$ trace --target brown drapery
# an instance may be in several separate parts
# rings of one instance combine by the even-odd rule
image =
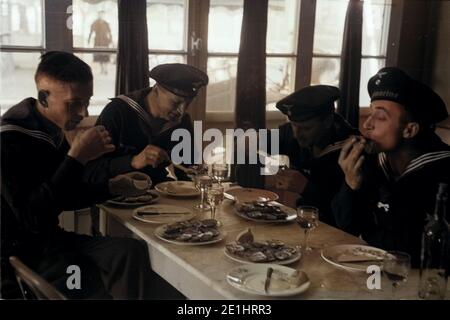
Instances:
[[[243,19],[242,24],[238,64],[237,69],[236,92],[235,117],[235,123],[237,128],[254,128],[256,129],[265,128],[266,98],[265,84],[266,82],[266,40],[267,28],[268,0],[244,0]]]
[[[235,115],[235,126],[244,130],[251,128],[258,129],[265,128],[266,124],[266,42],[268,10],[268,0],[244,0],[243,19],[242,24],[238,64],[237,69]],[[236,165],[235,178],[240,185],[246,187],[262,187],[264,183],[264,176],[260,175],[260,164],[248,164],[248,153],[247,156],[247,164]]]
[[[359,123],[359,98],[360,84],[361,62],[362,38],[363,3],[363,2],[358,0],[349,0],[345,22],[342,50],[341,59],[340,82],[341,97],[338,103],[338,107],[337,111],[352,125],[357,128]]]
[[[142,88],[148,87],[149,83],[148,72],[149,72],[148,51],[148,37],[146,11],[146,0],[134,0],[132,5],[127,0],[118,0],[119,35],[118,40],[117,72],[116,77],[116,95],[123,94]]]

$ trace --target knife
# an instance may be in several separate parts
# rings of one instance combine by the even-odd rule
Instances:
[[[268,293],[269,285],[270,287],[271,277],[273,272],[273,268],[271,267],[270,266],[267,270],[266,278],[265,282],[264,287],[265,292]]]

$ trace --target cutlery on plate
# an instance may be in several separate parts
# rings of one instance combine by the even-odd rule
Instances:
[[[171,215],[177,215],[188,214],[191,212],[166,212],[168,213],[153,211],[137,211],[137,215],[141,216],[146,215],[166,215],[164,216]]]
[[[269,267],[267,270],[265,283],[264,285],[264,289],[267,294],[268,292],[268,291],[270,284],[273,271],[274,271],[272,267]]]

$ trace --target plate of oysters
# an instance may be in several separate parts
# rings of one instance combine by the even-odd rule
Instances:
[[[159,194],[153,190],[146,190],[144,194],[137,196],[130,196],[128,197],[124,196],[120,196],[113,199],[107,201],[108,204],[110,204],[118,206],[129,207],[133,207],[145,205],[150,204],[157,202],[160,198]]]
[[[286,245],[282,241],[273,239],[264,241],[262,240],[255,241],[254,237],[250,228],[248,230],[241,233],[237,236],[236,241],[225,244],[225,255],[232,260],[243,263],[271,263],[281,265],[287,265],[297,261],[301,258],[301,252],[296,246]]]
[[[169,224],[162,225],[155,230],[155,235],[160,239],[167,242],[180,245],[206,245],[222,241],[226,235],[223,231],[219,230],[218,221],[214,219],[205,219],[203,220],[194,219],[187,221],[181,221]]]
[[[283,205],[277,202],[260,202],[256,201],[254,202],[239,202],[235,203],[234,208],[235,213],[239,216],[245,219],[258,222],[273,223],[281,223],[290,222],[295,220],[297,216],[296,210]]]

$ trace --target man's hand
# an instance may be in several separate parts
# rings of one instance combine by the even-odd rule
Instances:
[[[111,152],[115,150],[115,146],[111,143],[112,141],[108,131],[102,126],[97,126],[84,130],[80,130],[74,138],[71,144],[71,147],[68,153],[68,155],[74,158],[84,165],[89,161],[93,160],[101,156],[106,153]]]
[[[132,160],[131,165],[134,169],[140,170],[147,166],[151,166],[154,168],[166,161],[170,161],[170,158],[166,151],[156,146],[152,145],[147,145],[144,150],[141,151],[138,155],[134,156]]]
[[[307,178],[303,174],[296,170],[288,169],[280,170],[275,176],[275,187],[280,190],[285,190],[297,193],[302,193],[307,183]]]
[[[128,197],[131,196],[138,196],[146,193],[152,184],[150,177],[143,173],[137,172],[129,172],[131,173],[123,174],[119,175],[109,180],[109,185],[108,183],[110,193],[114,195],[120,195]]]
[[[358,190],[360,188],[363,181],[363,177],[361,169],[366,156],[362,155],[366,142],[364,138],[352,137],[343,147],[340,153],[339,157],[338,162],[344,173],[346,182],[349,187],[354,190]]]

